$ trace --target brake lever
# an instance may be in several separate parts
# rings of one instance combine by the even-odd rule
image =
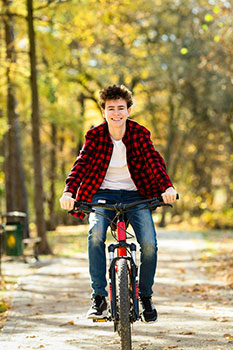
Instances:
[[[92,213],[90,212],[95,212],[95,209],[93,208],[88,207],[90,206],[85,205],[82,205],[78,206],[74,206],[74,208],[70,211],[68,211],[69,214],[73,214],[77,212],[83,212],[87,214]]]
[[[159,203],[153,206],[151,206],[148,208],[152,210],[152,211],[156,210],[156,208],[165,206],[169,206],[169,207],[173,208],[173,205],[164,203],[162,202]]]
[[[169,207],[173,208],[173,205],[169,203],[162,203],[161,206],[171,206]]]

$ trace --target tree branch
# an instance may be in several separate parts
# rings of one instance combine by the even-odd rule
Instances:
[[[78,78],[70,78],[69,81],[75,82],[81,85],[88,94],[89,95],[85,95],[85,98],[89,99],[95,102],[98,109],[101,111],[101,108],[100,108],[98,100],[94,97],[95,92],[86,86],[84,82],[81,80],[83,79],[81,79],[77,77]],[[96,82],[95,79],[94,81]]]
[[[65,3],[73,1],[71,0],[47,0],[47,3],[44,5],[42,5],[34,9],[34,11],[42,10],[43,9],[47,8],[51,5],[55,4],[56,5],[64,4]]]
[[[0,17],[6,17],[4,16],[11,17],[17,17],[21,18],[26,19],[27,17],[18,13],[15,13],[7,11],[4,13],[0,13]]]
[[[8,12],[2,13],[0,13],[0,18],[3,17],[16,17],[21,18],[25,20],[27,20],[27,16],[26,15],[18,14],[20,13],[15,13],[7,11]],[[36,20],[45,22],[49,23],[53,23],[52,22],[51,20],[46,20],[42,18],[37,16],[33,16],[33,19]]]

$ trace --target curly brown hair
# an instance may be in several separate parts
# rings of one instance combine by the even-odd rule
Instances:
[[[127,108],[131,107],[133,104],[132,96],[132,92],[123,85],[114,85],[116,84],[109,86],[102,89],[99,93],[99,102],[102,109],[105,109],[105,104],[107,100],[116,100],[122,98],[126,101],[127,105]]]

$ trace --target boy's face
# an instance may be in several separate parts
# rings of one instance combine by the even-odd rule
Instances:
[[[128,117],[131,111],[131,108],[127,108],[127,104],[125,100],[122,98],[120,98],[116,100],[107,100],[105,103],[105,108],[102,112],[104,117],[111,128],[122,128],[125,124]]]

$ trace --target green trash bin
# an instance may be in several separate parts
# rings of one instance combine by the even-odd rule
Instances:
[[[23,231],[24,233],[23,226],[23,220],[26,216],[26,214],[25,213],[17,212],[10,212],[3,215],[7,218],[7,222],[4,226],[4,250],[6,255],[11,256],[22,256],[23,254],[23,240],[24,236]]]

